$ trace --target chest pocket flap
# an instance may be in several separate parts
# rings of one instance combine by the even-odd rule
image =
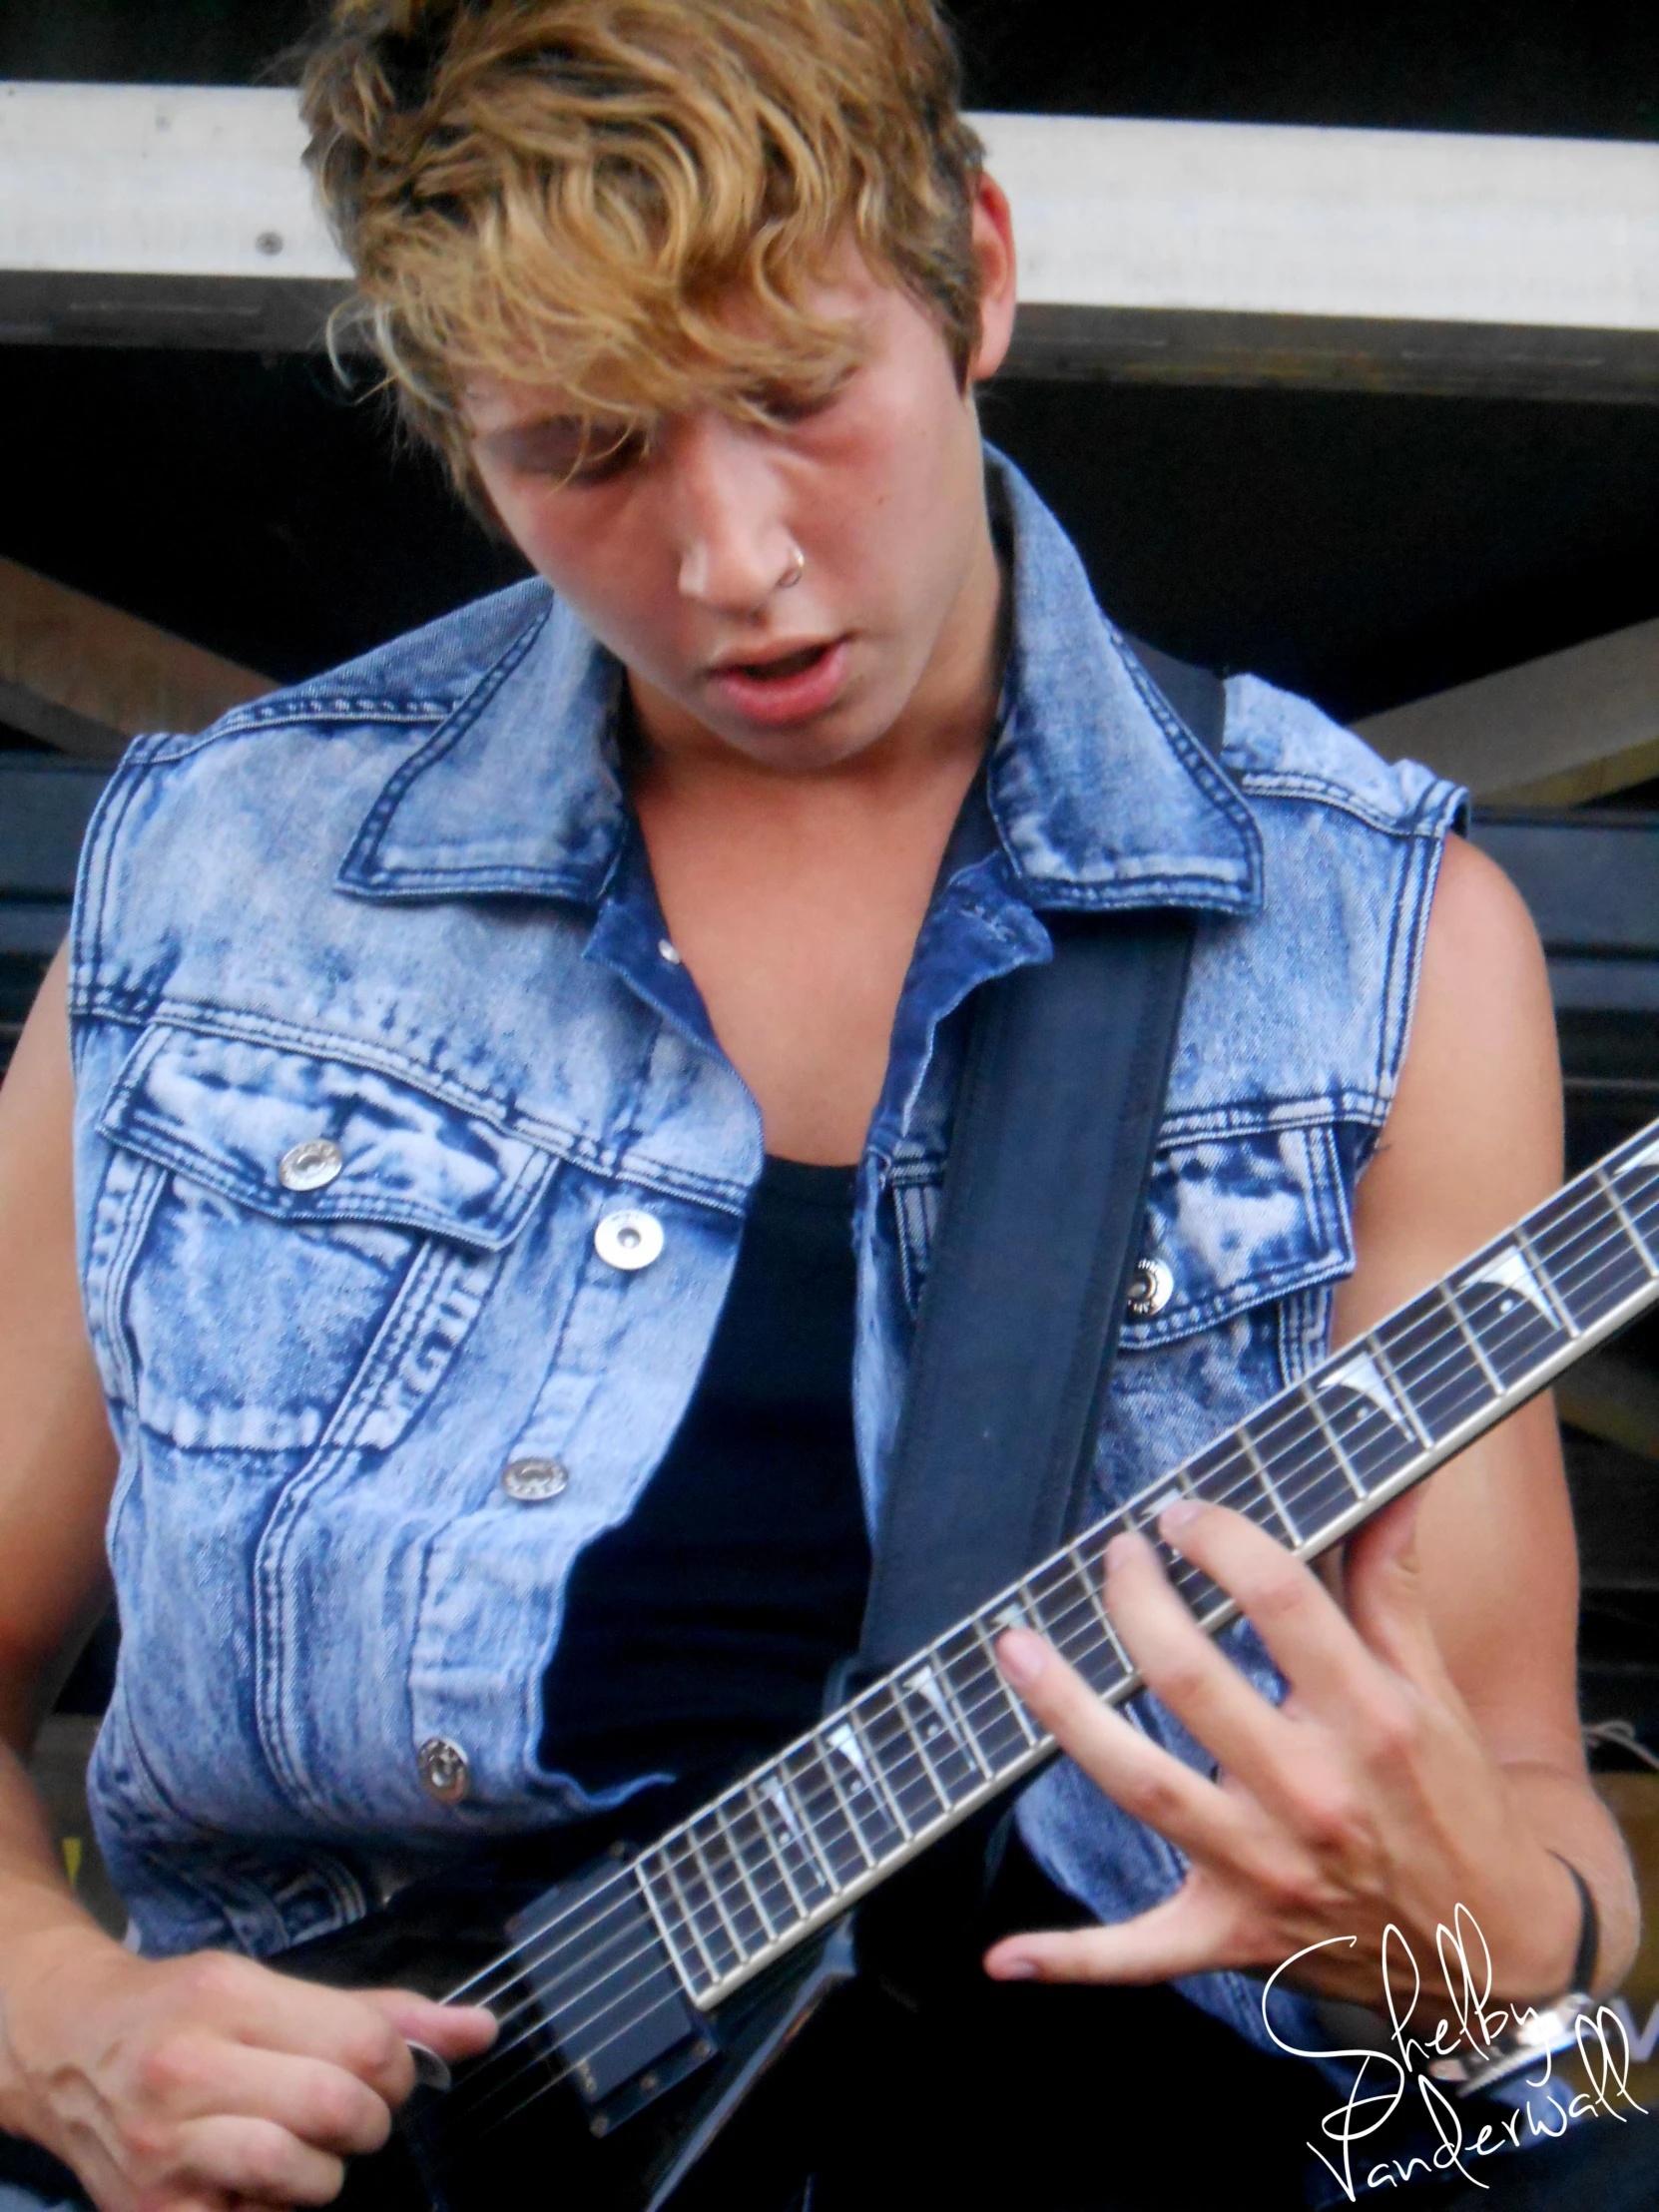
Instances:
[[[1163,1299],[1156,1312],[1127,1318],[1121,1340],[1126,1349],[1146,1349],[1213,1327],[1248,1309],[1348,1274],[1354,1265],[1352,1232],[1336,1137],[1328,1124],[1233,1133],[1160,1147],[1153,1167],[1143,1258],[1169,1272],[1157,1280]]]
[[[276,1221],[377,1223],[429,1231],[481,1251],[500,1251],[516,1234],[552,1163],[544,1151],[427,1092],[363,1067],[227,1036],[162,1027],[145,1041],[124,1070],[100,1121],[109,1140]]]

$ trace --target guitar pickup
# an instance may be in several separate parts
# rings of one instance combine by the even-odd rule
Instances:
[[[611,1861],[543,1894],[506,1926],[518,1957],[518,1969],[556,2050],[558,2069],[567,2073],[588,2113],[590,2130],[602,2136],[715,2056],[717,2044],[708,2024],[689,2000],[634,1878]]]

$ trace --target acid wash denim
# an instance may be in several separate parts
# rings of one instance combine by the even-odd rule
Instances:
[[[334,673],[240,709],[201,736],[142,739],[114,778],[86,844],[72,939],[77,1193],[86,1314],[122,1456],[108,1533],[125,1634],[118,1680],[90,1779],[99,1839],[147,1952],[231,1944],[262,1955],[349,1921],[417,1866],[611,1805],[541,1763],[542,1689],[575,1559],[635,1505],[687,1408],[719,1317],[763,1155],[762,1121],[669,942],[612,747],[620,670],[538,580],[487,599]],[[1399,1074],[1435,870],[1460,795],[1416,766],[1387,766],[1311,707],[1248,677],[1231,682],[1221,767],[1192,740],[1104,617],[1060,528],[1013,468],[990,458],[1013,559],[1013,645],[985,792],[993,831],[946,866],[917,940],[856,1185],[855,1434],[867,1516],[875,1525],[944,1169],[967,994],[986,979],[1049,956],[1044,913],[1190,906],[1201,923],[1156,1164],[1145,1248],[1174,1278],[1164,1311],[1126,1325],[1094,1488],[1102,1510],[1188,1454],[1321,1357],[1336,1283],[1352,1268],[1351,1202]],[[1107,1921],[1144,1911],[1179,1883],[1180,1857],[1060,1764],[1025,1792],[1020,1826],[1040,1864]],[[629,1208],[655,1218],[662,1251],[647,1267],[607,1265],[595,1229]],[[1258,1989],[1226,1973],[1190,1984],[1199,2001],[1262,2041]],[[569,1479],[525,1499],[502,1475],[522,1460],[557,1462]],[[1232,1656],[1267,1690],[1281,1688],[1252,1632],[1231,1631]],[[434,1742],[464,1757],[464,1796],[429,1789]],[[336,1146],[332,1181],[294,1172],[294,1147]],[[1204,1756],[1150,1703],[1143,1723],[1200,1765]]]

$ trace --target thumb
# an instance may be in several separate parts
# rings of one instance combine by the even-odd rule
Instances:
[[[1348,1545],[1345,1575],[1346,1608],[1358,1633],[1373,1652],[1419,1684],[1444,1672],[1427,1613],[1419,1568],[1418,1531],[1423,1492],[1420,1485],[1379,1511]]]

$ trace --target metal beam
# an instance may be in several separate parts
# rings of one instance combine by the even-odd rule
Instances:
[[[84,760],[114,759],[132,736],[151,731],[197,732],[238,704],[276,688],[270,679],[8,560],[0,560],[0,722]]]
[[[1659,146],[1478,136],[989,114],[975,118],[1014,206],[1022,259],[1021,313],[1009,373],[1180,382],[1258,383],[1626,400],[1659,398]],[[17,340],[292,347],[315,343],[328,306],[344,293],[347,276],[307,191],[292,93],[277,90],[0,85],[0,336]]]
[[[1468,786],[1477,798],[1509,805],[1577,806],[1659,775],[1659,621],[1654,619],[1369,718],[1357,727],[1386,759],[1414,758]]]

